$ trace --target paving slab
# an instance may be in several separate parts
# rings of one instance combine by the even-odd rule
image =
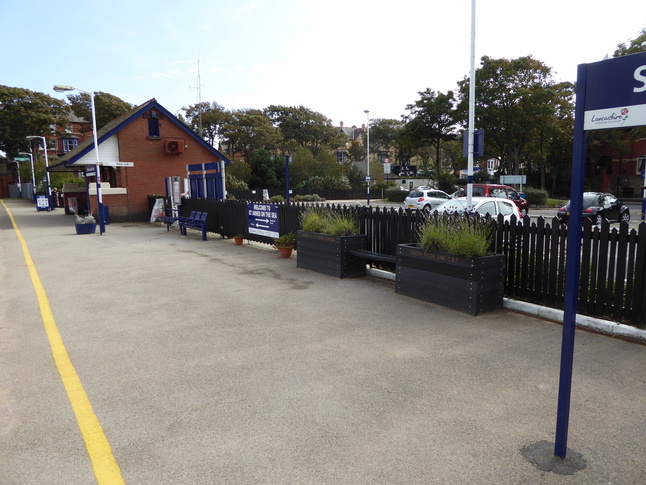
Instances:
[[[512,312],[499,311],[475,317],[395,294],[393,282],[371,277],[341,280],[296,268],[296,259],[283,259],[270,246],[237,245],[212,233],[204,243],[196,230],[180,237],[179,231],[155,224],[135,223],[109,224],[104,235],[75,235],[73,218],[59,211],[39,212],[26,201],[5,200],[0,214],[0,484],[43,484],[96,483],[86,448],[54,362],[20,243],[5,208],[12,212],[43,285],[60,335],[126,483],[239,484],[442,484],[450,483],[515,484],[644,484],[644,438],[646,434],[646,346],[581,330],[576,336],[568,460],[551,467],[556,418],[561,332],[559,324]]]

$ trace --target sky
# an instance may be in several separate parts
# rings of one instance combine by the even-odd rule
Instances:
[[[196,102],[216,102],[227,109],[264,108],[270,105],[305,106],[330,118],[334,125],[361,126],[369,117],[399,119],[426,88],[441,92],[457,89],[457,83],[469,75],[471,52],[471,0],[400,0],[396,1],[308,0],[132,0],[92,1],[62,4],[46,0],[0,0],[3,21],[0,30],[0,84],[42,92],[61,99],[66,96],[52,90],[55,83],[73,86],[86,91],[105,91],[137,106],[153,97],[174,115]],[[645,0],[617,0],[603,3],[586,0],[476,0],[475,58],[477,67],[482,56],[512,59],[530,55],[552,68],[555,81],[576,81],[577,64],[595,62],[612,55],[617,45],[637,37],[646,24]]]

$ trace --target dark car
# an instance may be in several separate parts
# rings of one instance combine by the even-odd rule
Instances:
[[[595,224],[600,225],[605,218],[611,222],[630,221],[630,215],[629,208],[613,195],[609,193],[585,192],[583,195],[583,219],[589,219]],[[557,217],[564,222],[568,222],[570,217],[570,201],[558,210]]]
[[[526,216],[529,210],[529,203],[523,197],[522,199],[516,190],[509,186],[498,184],[473,184],[473,196],[495,197],[511,199],[516,204],[522,217]]]

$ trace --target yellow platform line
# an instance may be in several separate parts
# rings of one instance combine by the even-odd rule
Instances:
[[[20,232],[11,212],[4,202],[0,200],[7,212],[20,242],[24,256],[38,301],[43,322],[55,362],[75,415],[89,455],[97,482],[102,485],[112,485],[125,484],[121,475],[120,469],[112,453],[111,447],[97,418],[93,411],[91,404],[69,357],[55,322],[46,293],[38,275],[26,243]]]

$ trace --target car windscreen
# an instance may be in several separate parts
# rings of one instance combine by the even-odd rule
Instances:
[[[599,196],[596,194],[584,194],[583,197],[583,208],[585,208],[599,205]]]

